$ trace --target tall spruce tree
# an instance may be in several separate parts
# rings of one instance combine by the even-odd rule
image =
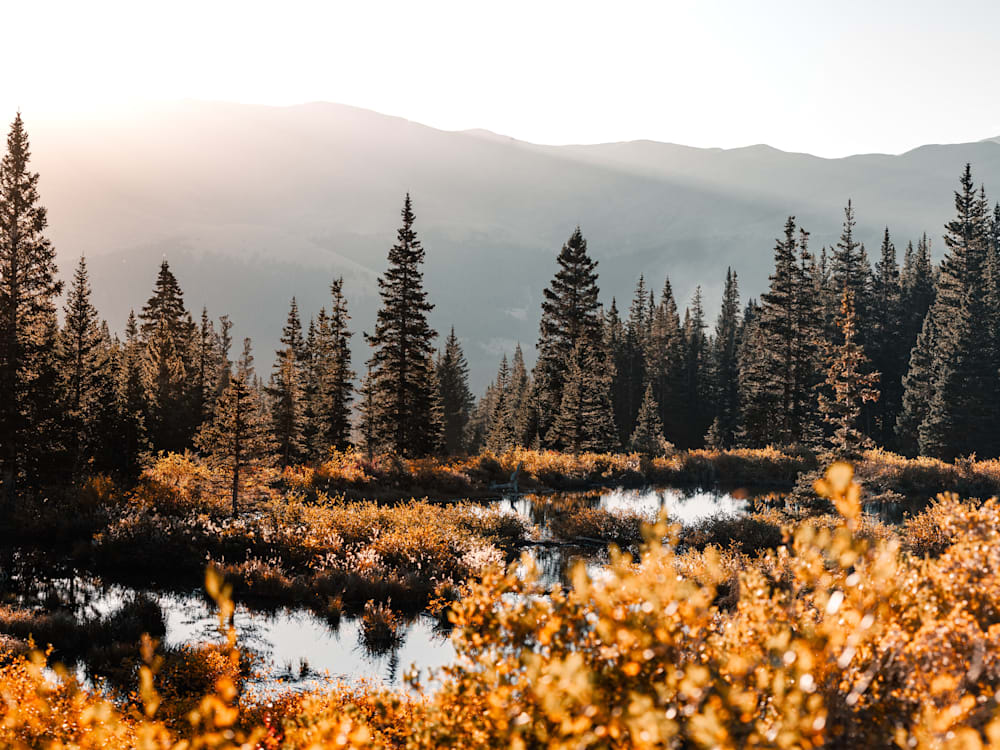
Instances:
[[[713,398],[715,406],[715,447],[729,448],[735,444],[739,425],[739,369],[738,352],[741,322],[737,274],[728,267],[721,308],[716,324],[712,350],[713,370]]]
[[[515,426],[515,444],[519,446],[527,446],[535,433],[534,412],[530,397],[531,393],[531,381],[524,360],[522,349],[519,342],[515,348],[511,368],[511,375],[510,394]]]
[[[98,432],[99,418],[103,405],[100,398],[106,395],[106,382],[110,376],[110,342],[104,340],[97,312],[91,301],[91,288],[85,259],[81,257],[74,274],[64,309],[64,325],[59,338],[59,362],[62,390],[65,396],[65,417],[68,434],[67,445],[74,476],[79,476],[88,457],[94,457],[104,436]]]
[[[806,231],[798,231],[792,216],[786,222],[784,236],[775,246],[775,267],[768,292],[762,296],[757,330],[751,332],[752,350],[745,353],[753,359],[741,371],[741,401],[747,436],[753,445],[764,441],[785,444],[796,444],[814,440],[811,428],[816,416],[815,388],[819,380],[818,348],[822,335],[822,313],[815,293],[816,283],[813,275],[817,266],[808,251]],[[765,438],[761,430],[769,424],[770,438]]]
[[[850,289],[854,296],[856,313],[859,329],[859,339],[866,347],[866,338],[863,332],[870,326],[869,314],[871,287],[871,268],[864,245],[855,239],[854,231],[856,223],[852,201],[849,200],[844,210],[844,220],[841,235],[834,249],[831,260],[831,272],[833,293],[828,301],[836,306],[835,317],[840,315],[840,301],[845,288]],[[836,327],[840,327],[839,320]]]
[[[745,307],[738,356],[739,367],[740,423],[737,439],[738,444],[753,447],[765,446],[774,440],[773,423],[779,410],[780,395],[770,375],[772,366],[776,363],[776,354],[768,348],[766,335],[761,323],[761,312],[756,300],[750,299]]]
[[[19,112],[9,130],[6,152],[0,165],[0,451],[2,495],[7,506],[12,503],[22,474],[28,469],[28,445],[39,439],[38,428],[44,419],[43,414],[52,405],[54,392],[45,390],[55,380],[54,365],[51,359],[55,318],[55,299],[63,287],[56,277],[55,250],[44,234],[47,223],[46,209],[39,204],[38,174],[30,171],[30,149],[28,136]]]
[[[314,450],[322,457],[329,449],[344,450],[350,445],[351,429],[351,404],[353,400],[355,374],[351,367],[349,317],[342,276],[331,283],[331,309],[328,316],[323,310],[317,321],[312,362],[315,390],[312,413],[315,424]]]
[[[935,273],[930,254],[930,241],[925,232],[918,242],[916,250],[908,243],[901,274],[902,339],[903,347],[909,354],[915,344],[926,316],[935,297]]]
[[[214,408],[219,376],[219,353],[220,343],[213,322],[209,317],[207,308],[203,307],[194,343],[194,355],[193,372],[194,380],[192,394],[193,402],[193,417],[199,426],[211,418]]]
[[[676,303],[669,278],[666,278],[659,302],[650,311],[650,328],[645,355],[647,380],[653,385],[655,399],[660,409],[660,416],[666,439],[675,442],[679,441],[685,430],[684,417],[685,410],[683,386],[684,364],[684,338]]]
[[[888,228],[886,228],[872,281],[872,290],[870,316],[871,330],[869,351],[873,370],[880,373],[880,390],[878,399],[873,401],[873,420],[870,434],[880,446],[895,447],[895,428],[902,405],[902,382],[909,360],[909,350],[904,339],[904,318],[902,304],[902,288],[895,250]]]
[[[619,426],[619,442],[626,442],[634,419],[632,399],[632,378],[634,374],[631,370],[629,335],[620,317],[615,298],[612,298],[612,302],[604,317],[603,346],[611,366],[611,396],[615,423]]]
[[[145,345],[144,369],[147,409],[147,427],[154,447],[159,450],[179,451],[189,447],[196,427],[195,401],[192,385],[196,380],[190,366],[192,362],[190,355],[195,334],[195,326],[184,305],[182,291],[167,261],[163,259],[154,287],[153,292],[140,314],[140,332]]]
[[[424,289],[422,268],[425,252],[413,228],[415,218],[408,193],[402,211],[402,225],[397,234],[397,241],[389,253],[389,267],[378,282],[382,301],[374,332],[367,340],[374,350],[371,358],[375,409],[375,432],[379,446],[407,456],[422,456],[432,453],[439,445],[441,426],[437,411],[437,396],[434,385],[433,343],[436,333],[427,322],[427,315],[433,308]]]
[[[270,403],[271,427],[280,466],[288,466],[303,459],[307,453],[304,435],[304,383],[303,360],[305,352],[305,346],[296,300],[292,297],[289,313],[280,339],[281,347],[276,352],[276,358],[267,392]]]
[[[586,242],[578,226],[562,248],[557,258],[558,270],[544,293],[538,345],[538,358],[534,372],[538,433],[543,445],[551,447],[566,447],[566,433],[556,425],[563,407],[563,392],[571,367],[592,367],[577,374],[585,380],[598,379],[604,359],[602,350],[602,324],[600,311],[597,264],[588,254]]]
[[[302,336],[302,322],[299,317],[299,308],[293,296],[284,327],[281,332],[281,348],[275,352],[275,361],[267,391],[271,407],[271,428],[280,466],[288,466],[306,457],[305,431],[305,408],[304,382],[306,374],[304,370],[305,342]]]
[[[452,326],[443,351],[439,355],[436,366],[437,372],[438,397],[441,405],[443,417],[443,449],[447,455],[456,455],[465,451],[468,446],[468,426],[474,404],[474,399],[468,385],[468,365],[460,343]]]
[[[998,355],[990,324],[988,269],[988,238],[989,214],[984,192],[975,190],[970,166],[966,164],[955,199],[956,218],[946,224],[945,243],[947,250],[942,262],[935,300],[928,314],[931,336],[921,335],[916,348],[925,347],[924,351],[913,350],[907,384],[917,387],[926,377],[913,368],[927,362],[930,396],[927,409],[918,429],[918,444],[921,453],[949,460],[975,452],[995,456],[998,446],[995,427],[997,417]]]
[[[196,437],[195,444],[205,455],[209,462],[228,471],[230,478],[232,516],[238,516],[240,490],[247,473],[270,464],[273,459],[274,449],[259,392],[256,388],[250,339],[245,339],[243,353],[238,361],[236,370],[218,401],[213,419],[203,426]]]
[[[116,400],[118,420],[116,462],[119,471],[127,478],[137,478],[140,465],[140,456],[149,448],[148,437],[145,422],[145,403],[142,370],[143,348],[134,311],[130,311],[125,331],[126,336],[122,349],[119,368],[116,374]]]
[[[713,418],[710,401],[711,397],[711,380],[712,376],[709,343],[704,331],[706,327],[700,285],[695,291],[691,308],[685,311],[685,318],[683,328],[683,378],[682,389],[683,399],[684,431],[678,435],[678,443],[685,448],[700,447]]]

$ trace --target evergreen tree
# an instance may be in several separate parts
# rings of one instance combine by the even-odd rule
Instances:
[[[755,301],[750,300],[744,313],[744,322],[739,351],[740,424],[738,436],[739,444],[754,447],[765,446],[774,440],[774,424],[780,408],[780,394],[771,376],[772,368],[777,366],[777,354],[768,348],[767,337],[761,322],[760,310]]]
[[[145,411],[144,391],[142,370],[143,350],[136,317],[134,311],[130,311],[125,332],[126,336],[116,377],[116,408],[119,428],[115,463],[126,478],[135,478],[138,474],[141,454],[149,447],[144,415]]]
[[[604,318],[603,345],[609,363],[611,378],[611,395],[615,422],[619,427],[619,439],[625,441],[629,433],[623,433],[624,425],[631,427],[634,418],[632,400],[632,375],[629,359],[630,350],[627,329],[623,326],[614,297]]]
[[[653,296],[646,286],[644,277],[640,275],[629,311],[629,315],[625,325],[621,351],[616,361],[616,375],[621,385],[615,390],[616,396],[615,421],[619,428],[619,434],[623,444],[627,442],[638,417],[645,387],[648,383],[647,354],[652,327],[651,305]]]
[[[580,337],[570,356],[564,382],[563,395],[558,415],[550,431],[550,441],[576,454],[584,451],[605,452],[617,447],[617,436],[613,418],[610,394],[610,378],[600,374],[598,352],[586,339]]]
[[[328,449],[344,450],[350,445],[351,417],[355,374],[351,367],[350,339],[352,334],[348,329],[349,317],[342,276],[331,283],[331,310],[328,317],[323,310],[317,321],[312,364],[316,390],[312,410],[316,428],[314,449],[322,457]]]
[[[544,292],[538,349],[538,358],[534,372],[535,392],[539,436],[545,446],[561,447],[560,439],[566,433],[554,427],[562,409],[564,388],[570,365],[581,366],[585,364],[595,369],[579,375],[588,379],[595,377],[602,361],[600,354],[602,330],[596,268],[597,264],[588,254],[586,242],[578,226],[562,248],[557,259],[559,269]],[[571,362],[577,348],[587,353],[587,357],[577,357]]]
[[[234,517],[238,515],[241,482],[246,473],[256,468],[268,465],[273,458],[274,447],[270,435],[258,389],[254,387],[254,375],[250,339],[245,339],[243,353],[238,362],[236,371],[219,399],[213,419],[202,427],[195,440],[196,445],[206,456],[210,463],[231,472],[231,491],[232,513]]]
[[[52,360],[55,320],[55,299],[63,286],[56,279],[55,251],[43,233],[47,224],[46,209],[39,204],[38,175],[29,170],[30,154],[29,140],[19,112],[7,136],[7,150],[0,165],[0,452],[2,493],[7,506],[12,502],[22,473],[26,471],[27,447],[40,439],[39,429],[45,410],[51,407],[55,391],[46,389],[56,379]]]
[[[407,456],[422,456],[433,452],[439,443],[441,424],[435,413],[437,397],[434,387],[433,349],[432,342],[436,334],[427,321],[427,315],[433,308],[423,287],[422,265],[425,252],[413,228],[414,218],[410,197],[407,193],[402,212],[402,225],[397,234],[397,242],[389,252],[389,267],[379,281],[382,306],[378,313],[375,330],[368,340],[374,351],[371,359],[375,406],[375,433],[380,446]]]
[[[646,388],[640,409],[636,427],[631,436],[629,443],[630,450],[639,454],[651,456],[660,455],[663,451],[665,441],[662,432],[662,427],[659,417],[659,408],[655,401],[652,384],[648,384]]]
[[[854,230],[856,223],[852,202],[849,200],[844,212],[845,216],[841,236],[834,250],[831,261],[831,273],[834,297],[830,301],[839,306],[844,288],[850,289],[854,296],[860,339],[863,346],[867,347],[867,341],[863,333],[870,325],[869,313],[871,286],[871,269],[864,245],[854,239]],[[838,320],[836,326],[840,328],[842,322]]]
[[[360,400],[359,404],[358,429],[360,444],[370,461],[379,449],[379,438],[377,430],[377,413],[375,383],[371,362],[369,362],[359,390]]]
[[[711,381],[712,377],[709,344],[704,332],[705,325],[700,285],[695,292],[690,310],[686,310],[683,331],[683,369],[682,398],[685,429],[679,435],[679,442],[684,448],[698,447],[702,444],[704,436],[712,421],[711,406],[709,402],[711,395]]]
[[[720,312],[716,324],[712,352],[714,381],[715,427],[714,447],[729,448],[735,444],[739,423],[739,372],[738,349],[740,338],[740,316],[738,283],[736,273],[728,267]]]
[[[525,364],[522,350],[519,342],[516,346],[512,362],[510,381],[510,398],[511,408],[514,415],[515,444],[519,446],[527,446],[535,430],[534,421],[534,414],[530,398],[531,388],[531,382]]]
[[[815,388],[818,383],[818,348],[822,333],[822,316],[815,293],[816,281],[811,275],[816,266],[807,249],[808,234],[802,230],[797,241],[794,217],[789,217],[785,225],[785,236],[777,242],[775,249],[775,268],[768,293],[762,296],[758,331],[754,332],[753,351],[746,354],[756,360],[748,363],[741,375],[741,398],[748,435],[753,434],[755,443],[764,437],[757,431],[770,422],[770,439],[785,444],[796,444],[812,439],[810,427],[815,418]]]
[[[862,404],[878,398],[877,384],[879,379],[878,372],[864,372],[868,369],[864,353],[857,341],[856,320],[854,310],[853,291],[846,285],[842,294],[841,310],[838,319],[842,338],[837,345],[827,347],[826,388],[819,396],[820,411],[824,420],[833,430],[829,443],[833,458],[844,460],[857,459],[870,441],[858,428]]]
[[[282,346],[276,353],[276,360],[269,385],[265,392],[269,395],[271,427],[280,465],[285,467],[305,458],[303,363],[305,348],[296,301],[293,296],[288,317],[280,339]]]
[[[935,297],[935,275],[930,255],[930,242],[925,233],[918,242],[916,252],[910,242],[905,253],[901,279],[902,291],[901,295],[902,321],[902,346],[909,353],[912,349],[923,326],[923,322]]]
[[[871,436],[882,446],[893,446],[895,442],[895,428],[902,405],[902,382],[909,360],[909,348],[903,338],[904,330],[901,280],[894,247],[887,227],[884,233],[879,260],[876,264],[872,285],[870,350],[872,368],[880,374],[880,397],[873,402],[873,420]]]
[[[512,391],[511,375],[506,355],[504,353],[491,395],[491,412],[487,428],[486,448],[497,454],[505,452],[516,444],[516,414]]]
[[[64,326],[59,339],[59,363],[63,392],[65,396],[65,417],[68,430],[68,449],[75,477],[80,475],[84,461],[94,456],[103,437],[97,430],[102,404],[99,398],[106,394],[104,387],[109,374],[110,358],[109,342],[104,341],[97,312],[90,300],[91,290],[85,258],[80,257],[64,308]]]
[[[166,260],[161,265],[154,287],[153,293],[140,314],[140,332],[146,347],[144,361],[144,379],[147,407],[147,426],[154,447],[159,450],[180,451],[188,447],[196,427],[197,416],[194,412],[195,402],[192,385],[197,379],[189,366],[195,328],[189,313],[185,309],[181,289]]]
[[[207,308],[203,307],[194,345],[194,364],[193,405],[194,417],[199,426],[211,417],[214,407],[219,376],[219,339],[212,322],[208,315]]]
[[[653,385],[654,397],[660,408],[660,416],[666,438],[677,443],[685,431],[684,416],[685,410],[683,384],[685,354],[683,333],[670,281],[666,278],[659,303],[652,309],[650,326],[645,355],[647,380]]]
[[[466,450],[467,444],[469,422],[474,404],[474,399],[468,385],[468,365],[453,326],[445,343],[444,351],[440,353],[436,364],[439,393],[438,397],[441,405],[443,417],[443,447],[446,455],[456,455]]]
[[[929,362],[931,395],[926,413],[918,429],[920,452],[948,460],[975,452],[996,455],[998,445],[996,436],[998,373],[1000,368],[989,308],[988,247],[989,214],[984,192],[975,190],[970,168],[967,164],[960,181],[960,190],[955,193],[956,218],[946,224],[945,244],[948,250],[942,263],[934,304],[928,314],[934,334],[932,338],[921,335],[918,345],[934,347],[911,355],[911,381],[917,386],[923,379],[922,373],[912,373],[913,363]]]

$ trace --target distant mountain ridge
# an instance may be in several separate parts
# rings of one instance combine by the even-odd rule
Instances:
[[[810,232],[815,250],[836,240],[846,199],[855,201],[859,233],[873,257],[884,226],[889,225],[901,257],[907,241],[927,230],[939,251],[942,225],[953,214],[952,194],[964,163],[972,162],[975,178],[1000,199],[1000,138],[965,144],[923,146],[898,156],[874,154],[828,159],[758,145],[734,149],[703,149],[651,141],[565,146],[536,145],[481,130],[449,132],[354,107],[323,103],[278,107],[188,101],[131,110],[112,119],[90,119],[69,127],[26,119],[42,194],[64,276],[82,252],[91,263],[95,302],[114,328],[120,329],[130,308],[139,309],[148,296],[160,257],[169,259],[195,313],[205,304],[212,315],[231,314],[238,334],[254,337],[259,369],[266,376],[291,295],[295,294],[307,318],[326,302],[329,279],[343,274],[355,331],[356,366],[367,356],[360,332],[371,328],[378,302],[375,282],[395,237],[404,192],[413,194],[418,231],[427,250],[426,281],[435,308],[431,321],[443,334],[453,323],[471,362],[475,390],[483,389],[503,352],[520,340],[529,355],[536,338],[540,294],[554,272],[556,252],[578,223],[600,265],[602,296],[625,310],[640,272],[657,291],[668,273],[682,307],[698,283],[703,286],[711,323],[727,265],[737,270],[744,299],[765,290],[776,236],[790,213]]]

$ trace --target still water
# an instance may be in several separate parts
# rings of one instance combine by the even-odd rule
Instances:
[[[430,671],[455,661],[455,649],[448,635],[440,630],[433,618],[421,614],[404,625],[400,645],[384,655],[372,653],[362,645],[359,618],[344,616],[336,626],[302,607],[259,612],[238,604],[234,619],[241,646],[256,651],[265,668],[251,688],[265,688],[275,685],[306,687],[324,678],[355,680],[368,679],[399,686],[409,668],[416,667],[425,678]],[[573,495],[572,501],[607,510],[642,514],[653,520],[663,511],[669,520],[686,526],[714,516],[750,513],[754,503],[743,494],[711,490],[683,490],[671,488],[619,489]],[[541,544],[526,549],[539,568],[542,584],[565,583],[574,562],[581,559],[592,575],[599,575],[607,562],[607,552],[601,548],[561,545],[553,541],[546,528],[551,509],[567,497],[556,495],[506,497],[489,504],[520,516],[538,527]],[[219,641],[218,621],[213,604],[199,592],[182,593],[149,591],[143,593],[160,604],[166,623],[165,645],[173,646]],[[73,609],[81,616],[108,615],[140,591],[120,585],[105,586],[79,578],[47,582],[57,600],[73,602]],[[886,508],[865,509],[880,515],[887,512]]]

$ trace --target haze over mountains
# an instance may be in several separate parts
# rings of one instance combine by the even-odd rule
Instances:
[[[847,198],[855,202],[859,233],[873,258],[886,223],[901,255],[907,241],[927,230],[939,258],[941,226],[953,214],[952,193],[965,162],[995,196],[1000,182],[1000,138],[965,144],[925,146],[898,156],[872,154],[830,160],[761,146],[727,150],[696,148],[646,141],[580,146],[537,146],[483,131],[448,132],[349,106],[321,103],[286,108],[186,101],[67,124],[36,122],[25,112],[42,196],[65,278],[82,252],[89,260],[96,306],[119,331],[131,307],[138,310],[148,297],[161,256],[168,258],[194,313],[231,314],[237,336],[252,335],[261,373],[267,373],[292,294],[307,318],[328,302],[329,280],[343,274],[353,317],[357,370],[368,355],[360,331],[371,329],[378,304],[376,281],[394,239],[404,192],[412,193],[419,234],[427,251],[425,278],[435,309],[430,319],[442,336],[453,323],[470,359],[473,388],[479,393],[495,372],[500,355],[520,340],[530,358],[536,337],[541,292],[553,274],[559,247],[579,223],[599,264],[602,297],[625,311],[640,272],[658,292],[668,273],[682,308],[698,283],[704,288],[709,323],[713,323],[726,266],[737,270],[744,299],[766,289],[774,241],[789,213],[811,232],[814,250],[836,242]]]

